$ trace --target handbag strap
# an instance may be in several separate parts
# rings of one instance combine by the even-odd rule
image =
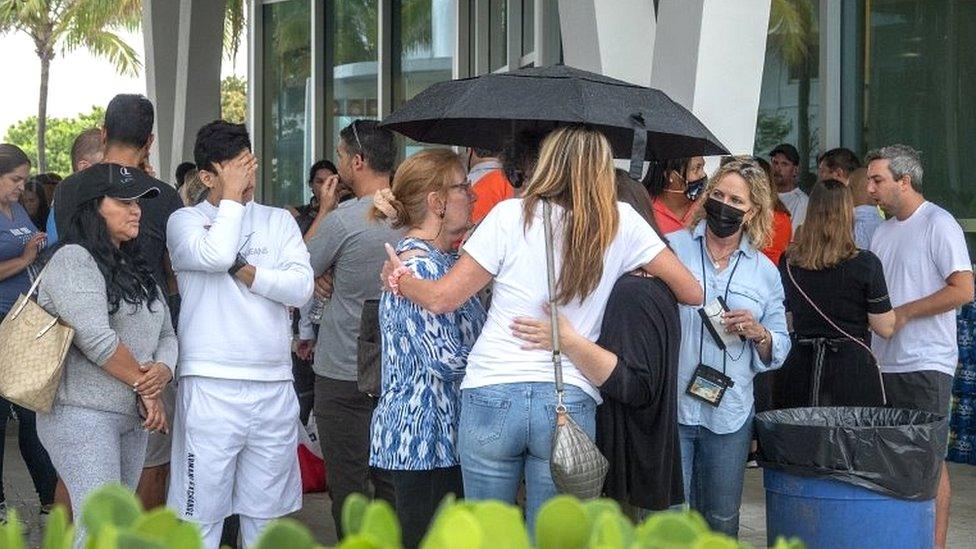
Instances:
[[[563,375],[559,337],[556,282],[554,252],[554,241],[551,216],[551,203],[547,200],[543,200],[543,218],[545,246],[547,269],[548,293],[552,346],[552,359],[555,375],[555,382],[557,397],[557,404],[556,411],[559,417],[565,416],[566,408],[563,401],[564,393]]]
[[[813,309],[832,327],[847,338],[861,346],[870,354],[878,368],[878,373],[882,394],[883,404],[887,406],[887,400],[880,363],[870,347],[841,328],[828,317],[817,305],[800,286],[795,279],[791,270],[789,258],[785,261],[787,273],[794,287]]]
[[[27,299],[23,300],[19,306],[14,310],[10,311],[9,315],[15,319],[22,311],[31,297],[37,290],[43,274],[46,271],[47,265],[45,265],[34,279],[28,291],[25,296]]]

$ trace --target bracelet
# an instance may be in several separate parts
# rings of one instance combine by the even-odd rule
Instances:
[[[757,342],[755,342],[756,346],[760,346],[764,345],[770,336],[771,335],[769,331],[763,327],[764,331],[763,337]]]
[[[387,282],[391,292],[395,296],[399,297],[402,296],[399,287],[400,278],[407,275],[413,276],[412,270],[408,267],[401,265],[395,269],[389,276]]]

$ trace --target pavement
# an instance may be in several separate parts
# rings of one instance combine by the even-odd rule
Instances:
[[[29,548],[39,547],[42,533],[38,512],[39,504],[24,463],[17,446],[16,429],[12,419],[7,428],[4,483],[8,506],[16,507],[29,529],[27,533]],[[976,547],[976,471],[976,466],[949,463],[953,489],[948,549],[962,549]],[[764,494],[762,484],[762,473],[760,469],[747,469],[740,523],[740,538],[754,547],[764,547],[766,539]],[[331,502],[326,494],[306,494],[303,509],[291,516],[308,526],[319,543],[329,546],[336,544],[336,535],[330,512]]]

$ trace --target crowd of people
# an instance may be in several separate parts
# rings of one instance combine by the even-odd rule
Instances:
[[[802,406],[894,406],[947,414],[956,356],[954,308],[974,299],[972,267],[961,228],[947,211],[925,199],[920,153],[902,144],[882,147],[863,158],[842,147],[822,154],[809,195],[797,183],[806,162],[791,144],[780,144],[766,158],[725,157],[709,177],[702,156],[653,163],[641,183],[614,167],[610,143],[597,129],[564,126],[545,134],[518,134],[502,151],[429,149],[398,162],[395,138],[375,121],[357,119],[339,132],[335,161],[318,160],[308,173],[311,202],[283,209],[255,202],[257,164],[245,126],[217,120],[199,128],[192,161],[179,165],[173,186],[154,177],[148,163],[154,117],[153,105],[141,95],[118,95],[107,106],[104,125],[79,134],[71,151],[73,173],[62,181],[52,174],[30,175],[30,158],[14,145],[0,144],[0,316],[41,274],[37,303],[76,329],[52,411],[37,414],[0,398],[0,434],[10,414],[18,416],[20,446],[45,513],[58,501],[78,515],[86,495],[106,483],[123,482],[149,507],[167,504],[201,529],[206,547],[254,542],[267,522],[302,508],[298,431],[314,417],[326,466],[333,521],[341,538],[343,501],[355,492],[390,501],[400,518],[405,546],[416,547],[444,496],[523,502],[530,533],[541,504],[558,492],[549,465],[557,407],[548,301],[557,303],[565,392],[560,402],[611,463],[603,493],[623,503],[634,519],[662,509],[691,506],[716,530],[736,537],[755,412]],[[552,215],[557,295],[550,296],[546,276],[545,215]],[[948,517],[949,476],[944,468],[937,503],[937,546],[943,546]]]

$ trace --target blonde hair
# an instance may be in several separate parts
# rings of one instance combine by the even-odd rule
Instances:
[[[618,231],[619,215],[616,199],[616,186],[612,153],[609,143],[601,132],[581,126],[569,126],[554,130],[542,143],[538,162],[524,192],[523,213],[526,230],[531,226],[538,203],[544,199],[563,207],[562,267],[557,284],[556,302],[564,305],[574,300],[581,301],[596,289],[603,274],[604,254]]]
[[[825,180],[815,184],[810,194],[806,219],[798,229],[793,242],[787,250],[788,263],[810,270],[819,270],[835,266],[842,261],[857,255],[858,250],[853,238],[853,198],[849,188],[839,181],[833,180]]]
[[[465,174],[464,169],[459,157],[450,149],[438,148],[423,150],[409,157],[397,168],[390,189],[383,189],[374,195],[374,205],[369,215],[372,220],[389,220],[393,228],[413,228],[419,226],[427,214],[427,196],[433,191],[445,196],[450,186],[458,182],[454,180],[455,174]]]
[[[719,182],[726,176],[733,173],[744,179],[747,184],[755,212],[748,221],[744,222],[743,229],[751,244],[756,250],[762,250],[769,246],[772,240],[773,214],[773,196],[766,171],[756,162],[750,156],[737,157],[720,167],[710,179],[703,193],[706,201]],[[691,226],[696,226],[706,215],[704,208],[699,208],[694,216]]]

